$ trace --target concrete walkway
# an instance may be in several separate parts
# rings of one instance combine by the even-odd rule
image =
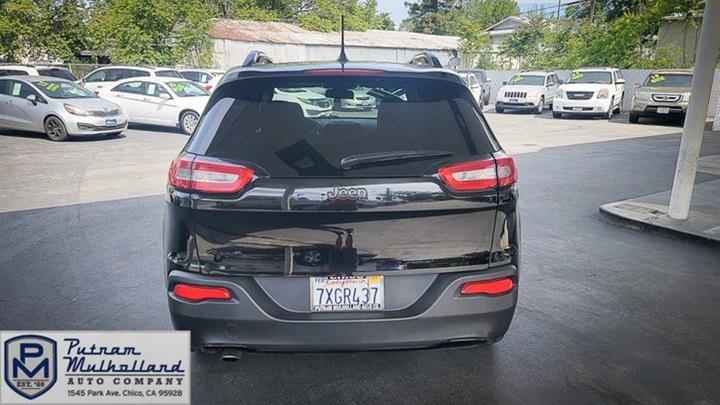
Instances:
[[[684,238],[714,244],[720,244],[720,155],[711,155],[700,158],[698,164],[698,172],[718,176],[716,180],[707,181],[696,183],[692,197],[691,210],[688,220],[682,221],[671,218],[667,215],[670,198],[670,190],[602,205],[599,212],[610,221],[634,228],[670,234]],[[716,136],[720,134],[716,133],[705,136]]]

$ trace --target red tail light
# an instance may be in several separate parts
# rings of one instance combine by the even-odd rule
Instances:
[[[174,187],[187,190],[208,193],[235,193],[239,191],[251,181],[254,175],[253,170],[243,166],[239,165],[209,161],[201,157],[197,157],[193,160],[191,156],[184,155],[177,158],[172,162],[168,174],[169,183]]]
[[[213,87],[212,85],[206,84],[204,87],[206,91],[210,91]]]
[[[438,170],[438,174],[442,181],[451,188],[458,191],[476,191],[498,187],[505,187],[514,184],[517,180],[517,172],[512,158],[503,154],[496,154],[495,159],[488,159],[477,161],[460,163],[442,167]]]
[[[201,301],[213,299],[214,300],[227,300],[231,299],[231,295],[228,289],[220,287],[211,287],[192,285],[178,284],[174,286],[173,291],[174,295],[180,298],[190,301]]]
[[[491,295],[498,295],[506,293],[510,291],[514,288],[514,281],[510,277],[500,279],[484,281],[478,281],[466,283],[461,287],[460,294],[463,295],[474,295],[478,294]]]

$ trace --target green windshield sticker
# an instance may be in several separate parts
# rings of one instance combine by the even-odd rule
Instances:
[[[523,80],[523,77],[521,76],[514,76],[511,81],[511,83],[513,83]]]
[[[579,72],[573,72],[571,75],[571,80],[576,80],[581,78],[585,75],[583,73]]]
[[[649,80],[651,84],[655,84],[665,80],[667,79],[663,76],[658,74],[653,74],[650,78],[650,80]]]
[[[41,81],[37,83],[37,85],[44,88],[48,86],[49,83],[45,82],[46,81]]]
[[[41,81],[36,83],[37,86],[47,89],[49,91],[53,92],[59,89],[60,85],[53,83],[49,83],[45,81]]]
[[[177,92],[183,92],[183,91],[185,88],[184,84],[172,82],[168,84],[170,88]]]

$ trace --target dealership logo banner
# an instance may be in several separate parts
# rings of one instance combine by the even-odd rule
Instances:
[[[186,331],[156,332],[74,331],[2,331],[0,335],[0,405],[13,404],[98,404],[111,403],[134,404],[190,404],[190,334]]]

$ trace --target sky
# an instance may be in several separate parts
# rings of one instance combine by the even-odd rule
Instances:
[[[404,4],[406,0],[378,0],[378,9],[383,12],[388,12],[395,23],[396,27],[398,27],[402,21],[407,17],[407,10]],[[521,10],[524,11],[538,7],[557,5],[557,0],[516,0]],[[569,0],[563,0],[563,2],[567,2]]]

